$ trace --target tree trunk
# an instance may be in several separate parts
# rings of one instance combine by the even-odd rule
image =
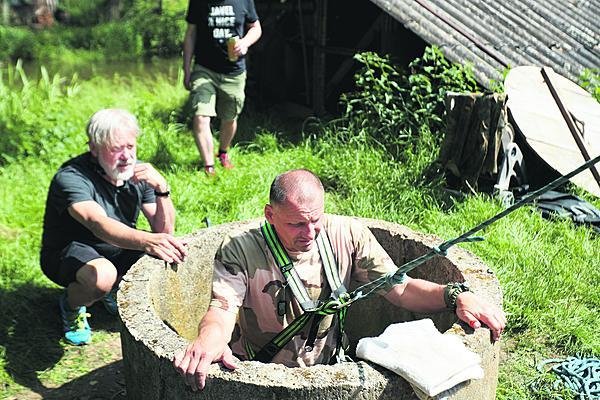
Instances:
[[[9,4],[9,0],[3,0],[2,3],[2,22],[4,25],[8,25],[9,23],[9,10],[10,12]]]
[[[121,18],[121,14],[123,6],[122,1],[120,0],[109,0],[108,3],[108,20],[111,21],[118,20]]]

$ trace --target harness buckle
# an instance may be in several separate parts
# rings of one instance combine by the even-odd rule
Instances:
[[[284,316],[286,313],[286,302],[282,300],[277,303],[277,311],[279,316]]]
[[[284,265],[280,267],[280,268],[283,273],[288,273],[292,268],[293,270],[293,263],[289,263],[289,264]]]

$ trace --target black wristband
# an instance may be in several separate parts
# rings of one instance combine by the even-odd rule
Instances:
[[[458,295],[464,292],[471,291],[466,283],[452,282],[447,284],[444,290],[444,300],[447,308],[453,311],[457,309],[456,303]]]
[[[168,190],[164,192],[160,192],[155,190],[154,192],[155,196],[160,197],[169,197],[170,195],[170,190]]]

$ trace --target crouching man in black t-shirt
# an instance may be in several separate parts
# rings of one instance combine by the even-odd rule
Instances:
[[[97,112],[91,117],[87,127],[89,151],[64,163],[54,177],[49,188],[44,219],[41,254],[41,267],[47,277],[67,289],[59,301],[65,339],[70,343],[77,345],[87,344],[92,340],[86,307],[101,299],[109,313],[117,314],[113,290],[122,276],[145,252],[170,263],[181,263],[186,255],[185,243],[174,237],[175,210],[170,197],[169,187],[164,177],[148,163],[138,163],[136,157],[136,139],[140,131],[136,118],[127,111],[118,109],[105,109]],[[135,229],[140,210],[151,225],[152,232]]]

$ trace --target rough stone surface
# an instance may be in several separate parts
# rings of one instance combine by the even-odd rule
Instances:
[[[319,365],[307,368],[289,368],[281,365],[252,362],[242,362],[236,371],[228,371],[216,365],[211,366],[206,390],[192,393],[171,365],[171,360],[177,351],[184,348],[196,335],[198,323],[205,311],[209,301],[213,256],[225,233],[233,229],[245,226],[248,222],[235,222],[205,229],[189,236],[189,258],[181,265],[169,265],[150,257],[143,257],[122,280],[118,297],[120,316],[125,326],[121,335],[128,398],[144,400],[181,399],[376,399],[416,399],[409,385],[400,377],[380,367],[366,362],[346,363],[330,366]],[[430,317],[440,331],[461,336],[466,346],[481,356],[485,378],[468,383],[450,398],[454,400],[479,399],[494,399],[498,376],[499,344],[491,344],[489,330],[484,328],[474,331],[456,319],[453,313],[447,312],[430,315],[410,313],[396,308],[376,296],[351,306],[348,317],[348,332],[353,348],[360,337],[379,335],[389,323]],[[502,296],[496,276],[478,258],[461,248],[453,247],[446,257],[436,257],[412,271],[409,275],[441,283],[466,280],[479,295],[500,306]],[[362,219],[398,265],[422,255],[441,242],[439,238],[414,232],[403,226],[378,220]],[[367,320],[360,315],[370,315]]]

